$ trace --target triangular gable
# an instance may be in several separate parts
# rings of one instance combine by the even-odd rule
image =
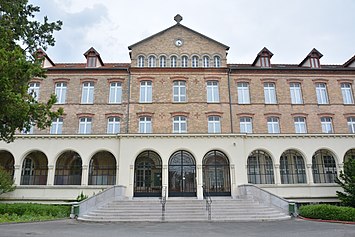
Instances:
[[[101,58],[99,53],[92,47],[84,53],[85,58],[88,58],[88,56],[95,56],[99,61],[101,66],[104,66],[104,64]]]
[[[343,67],[355,67],[355,54],[353,57],[348,60],[348,61],[343,64]]]
[[[163,34],[164,33],[171,30],[172,29],[178,27],[180,27],[184,29],[200,36],[221,46],[225,48],[225,50],[229,50],[229,46],[226,45],[219,42],[204,35],[187,27],[183,25],[178,22],[176,24],[164,30],[157,33],[142,40],[132,45],[128,46],[128,49],[131,50],[132,50],[132,48],[153,38]]]
[[[270,60],[273,55],[274,54],[265,47],[257,54],[257,56],[252,64],[252,66],[255,66],[259,61],[261,56],[267,56]]]
[[[318,60],[323,56],[319,51],[314,48],[311,51],[306,57],[299,65],[301,67],[305,65],[307,61],[308,64],[310,59],[312,57],[314,57],[318,59]]]
[[[39,48],[41,49],[38,49],[35,53],[35,55],[36,57],[41,59],[44,58],[43,62],[42,63],[42,67],[45,68],[51,67],[55,66],[54,62],[50,59],[43,49]]]

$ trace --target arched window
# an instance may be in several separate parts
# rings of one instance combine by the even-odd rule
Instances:
[[[221,58],[218,56],[214,56],[214,67],[221,67]]]
[[[166,57],[164,56],[160,56],[159,63],[160,63],[160,67],[166,67]]]
[[[148,66],[151,67],[156,67],[156,57],[152,55],[153,56],[149,56],[148,61]]]
[[[316,152],[315,152],[312,158],[312,167],[314,183],[332,183],[336,182],[334,181],[337,176],[337,170],[335,160],[331,152],[327,150],[323,149]]]
[[[102,151],[95,154],[90,161],[89,170],[89,180],[88,184],[91,185],[114,185],[116,182],[116,160],[114,156],[109,152],[105,151]]]
[[[144,67],[144,63],[145,59],[144,56],[140,56],[138,57],[137,66],[140,67]]]
[[[181,61],[181,67],[188,67],[188,57],[186,56],[182,56]]]
[[[284,152],[283,152],[280,158],[280,169],[281,183],[284,184],[292,184],[305,183],[307,182],[306,177],[306,172],[305,167],[304,160],[301,154],[298,152],[294,150],[288,150]]]
[[[60,155],[56,163],[54,185],[80,185],[81,183],[82,169],[82,162],[81,158],[79,154],[73,151],[67,151]]]
[[[203,67],[208,68],[210,65],[210,58],[208,56],[204,56],[203,59]]]
[[[170,61],[170,66],[173,67],[177,67],[177,57],[175,56],[171,56]]]
[[[198,56],[193,56],[192,59],[192,67],[198,67],[199,65],[199,60]]]
[[[13,177],[14,173],[14,157],[10,152],[2,150],[0,150],[0,166]]]
[[[247,161],[248,177],[248,183],[257,184],[273,184],[275,183],[274,178],[273,163],[271,158],[268,153],[265,152],[261,150],[257,150],[252,152],[249,156]]]
[[[22,166],[21,179],[21,185],[46,185],[47,183],[48,163],[47,158],[45,154],[39,151],[35,151],[27,155],[23,162]]]

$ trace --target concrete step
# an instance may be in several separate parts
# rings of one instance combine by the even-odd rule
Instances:
[[[162,207],[159,199],[135,199],[133,200],[113,201],[102,207],[78,218],[78,219],[83,221],[104,222],[137,221],[162,221]],[[211,210],[211,221],[252,221],[281,220],[290,219],[290,216],[284,214],[276,209],[264,206],[251,199],[235,199],[219,197],[212,201]],[[179,221],[208,221],[208,213],[206,210],[206,203],[204,200],[190,199],[183,198],[185,199],[171,199],[167,200],[164,221],[178,222]]]

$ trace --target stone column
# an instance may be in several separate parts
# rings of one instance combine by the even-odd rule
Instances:
[[[82,175],[81,186],[86,186],[88,185],[88,181],[89,173],[88,175],[89,170],[88,169],[88,165],[83,165],[82,168]]]
[[[21,165],[14,165],[14,183],[16,186],[20,185],[21,179]]]
[[[54,165],[48,165],[47,181],[47,186],[53,186],[54,184],[55,174]]]
[[[308,184],[314,184],[313,175],[312,168],[312,164],[308,164],[306,165],[307,171],[307,176]]]
[[[275,164],[274,166],[275,172],[275,184],[281,184],[280,170],[280,166],[279,164]]]
[[[203,188],[202,175],[203,177],[202,165],[197,165],[196,179],[197,187],[197,197],[199,200],[203,200]]]
[[[115,184],[118,185],[119,183],[119,166],[116,166],[116,177]]]

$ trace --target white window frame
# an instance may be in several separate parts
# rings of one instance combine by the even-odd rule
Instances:
[[[152,81],[141,81],[140,84],[140,103],[151,103],[152,101]]]
[[[40,83],[38,82],[30,82],[28,85],[28,94],[31,94],[32,92],[32,97],[37,101],[38,101],[40,93]]]
[[[319,60],[319,59],[315,57],[311,57],[310,60],[310,64],[311,68],[319,68],[320,67]]]
[[[160,67],[166,67],[166,56],[160,56]]]
[[[347,120],[348,128],[350,133],[355,133],[355,117],[348,117]]]
[[[82,85],[82,99],[81,103],[84,104],[93,104],[94,100],[94,82],[83,82]]]
[[[156,67],[156,57],[152,55],[148,57],[148,67]]]
[[[152,118],[147,116],[144,116],[139,118],[139,131],[137,132],[142,133],[152,133]]]
[[[270,67],[270,61],[269,57],[265,56],[261,56],[260,59],[260,63],[261,67]]]
[[[214,67],[218,68],[221,67],[221,58],[218,56],[214,56]]]
[[[137,65],[139,67],[144,67],[144,63],[145,59],[144,56],[140,55],[142,56],[138,56]]]
[[[175,116],[173,119],[173,133],[187,133],[187,118],[184,116]]]
[[[181,61],[181,67],[188,67],[188,57],[186,56],[182,56]]]
[[[186,102],[186,82],[184,81],[174,81],[173,84],[173,102]]]
[[[264,94],[265,104],[277,104],[276,91],[276,87],[275,83],[271,82],[265,82],[264,85]]]
[[[109,101],[110,104],[118,104],[122,103],[122,83],[120,82],[111,82],[110,84]]]
[[[173,67],[177,67],[177,56],[171,56],[170,59],[170,66]]]
[[[218,103],[220,102],[219,93],[219,82],[215,80],[211,80],[206,82],[207,98],[207,102],[210,103]]]
[[[241,104],[250,104],[250,98],[249,83],[245,82],[239,82],[237,83],[238,99],[238,103]]]
[[[267,123],[268,133],[280,133],[280,129],[279,118],[277,117],[268,117],[267,119]]]
[[[199,57],[197,56],[193,56],[192,59],[192,67],[194,67],[194,68],[199,66]]]
[[[62,134],[63,122],[63,118],[61,117],[54,119],[52,122],[50,129],[50,134]]]
[[[352,91],[352,85],[349,83],[341,83],[341,90],[343,99],[343,103],[346,104],[354,104],[354,99]]]
[[[97,65],[97,57],[95,56],[88,56],[87,59],[87,67],[90,68],[95,68]]]
[[[80,118],[79,119],[79,134],[91,134],[92,124],[92,118],[90,117],[82,117]]]
[[[33,124],[32,123],[29,130],[26,130],[25,128],[20,132],[23,134],[34,134],[34,129],[35,125]]]
[[[108,117],[107,122],[107,133],[110,134],[115,134],[120,133],[120,118],[116,116],[112,116],[114,117]]]
[[[301,83],[296,82],[292,82],[291,84],[290,82],[290,90],[291,104],[303,104],[303,100],[301,87]]]
[[[329,100],[327,91],[327,87],[326,83],[316,83],[316,92],[317,100],[318,104],[329,104]]]
[[[295,129],[295,133],[307,133],[307,131],[306,118],[302,117],[294,117],[294,123]]]
[[[321,117],[321,122],[322,132],[325,133],[332,133],[334,132],[332,122],[332,118],[330,117]]]
[[[221,124],[220,120],[221,120],[220,116],[208,116],[208,133],[221,133]]]
[[[253,132],[253,128],[252,119],[251,117],[240,117],[240,133],[251,133]]]
[[[56,104],[64,104],[66,103],[67,87],[67,83],[65,82],[59,82],[55,83],[55,93],[57,100]]]
[[[210,67],[210,60],[209,56],[203,56],[203,67],[207,68]]]

